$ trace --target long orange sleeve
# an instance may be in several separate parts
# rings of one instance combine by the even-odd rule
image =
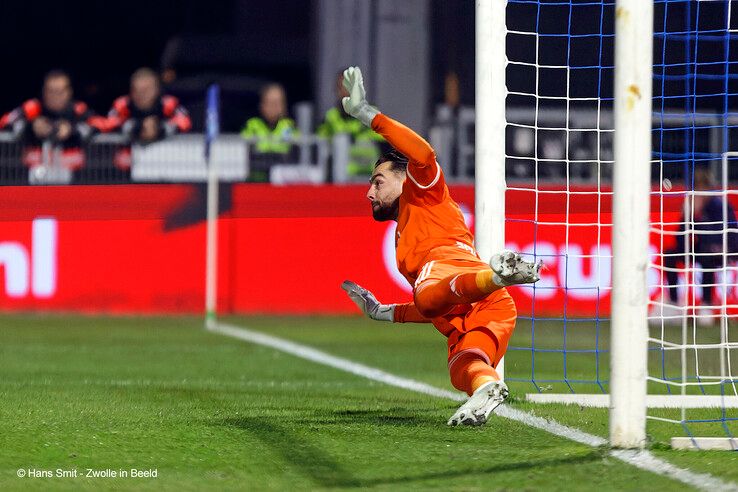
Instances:
[[[429,188],[438,182],[441,172],[436,160],[435,152],[428,142],[412,130],[404,125],[383,114],[379,113],[372,121],[372,129],[383,137],[396,149],[408,158],[408,176],[421,189]]]
[[[395,305],[394,316],[394,323],[430,323],[431,320],[421,315],[413,301],[408,303],[398,304]]]

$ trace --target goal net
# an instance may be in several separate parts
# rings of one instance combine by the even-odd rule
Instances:
[[[619,261],[613,261],[613,210],[629,191],[627,181],[613,192],[616,131],[622,141],[630,134],[624,117],[616,124],[616,43],[625,42],[615,27],[629,12],[614,1],[508,0],[506,8],[506,105],[505,148],[508,207],[505,214],[506,246],[543,260],[549,267],[538,284],[517,289],[522,315],[505,370],[505,379],[528,388],[531,400],[610,407],[611,369],[611,316],[613,278],[623,278]],[[650,211],[650,228],[642,256],[648,259],[642,320],[648,315],[646,398],[648,426],[673,426],[674,446],[738,448],[733,436],[738,430],[738,328],[734,325],[738,314],[738,230],[732,210],[738,199],[730,184],[738,177],[738,147],[731,138],[738,126],[738,115],[730,112],[738,100],[738,23],[731,14],[731,2],[656,0],[653,4],[653,26],[649,33],[653,46],[653,66],[647,72],[654,97],[644,119],[651,125],[650,204],[647,187],[642,194]],[[651,95],[644,84],[625,86],[629,105]]]
[[[654,108],[653,137],[655,186],[652,195],[652,234],[658,246],[651,267],[656,271],[659,282],[651,297],[649,351],[649,386],[652,391],[668,395],[664,400],[676,402],[675,409],[652,409],[647,413],[654,425],[677,424],[683,429],[683,437],[672,441],[674,447],[719,447],[738,450],[738,441],[730,439],[738,432],[738,340],[736,288],[737,232],[733,207],[736,197],[729,183],[738,176],[730,171],[738,145],[731,135],[738,124],[738,113],[732,114],[738,87],[737,40],[732,25],[731,2],[663,2],[656,2],[654,16]]]

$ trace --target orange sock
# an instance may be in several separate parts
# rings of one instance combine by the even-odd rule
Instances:
[[[492,270],[482,270],[478,272],[472,272],[449,276],[437,282],[425,285],[415,294],[415,304],[419,311],[428,318],[441,316],[449,312],[455,305],[475,303],[485,298],[500,287],[493,283],[492,278],[493,274]]]
[[[474,353],[470,353],[455,361],[450,368],[451,381],[454,387],[470,395],[484,384],[490,381],[499,381],[500,377],[496,370],[491,366],[478,354]]]

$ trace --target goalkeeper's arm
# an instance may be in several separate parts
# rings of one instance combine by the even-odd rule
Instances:
[[[428,323],[430,320],[422,316],[412,302],[399,304],[381,304],[371,292],[355,283],[346,279],[341,286],[350,298],[365,315],[374,320],[381,321],[401,323],[411,322],[422,323]]]
[[[343,98],[342,103],[345,111],[382,136],[396,149],[408,158],[407,176],[422,190],[427,190],[440,181],[442,172],[436,161],[436,155],[429,143],[411,129],[387,116],[382,114],[379,110],[367,102],[362,73],[358,67],[350,67],[343,72],[343,84],[349,95]]]

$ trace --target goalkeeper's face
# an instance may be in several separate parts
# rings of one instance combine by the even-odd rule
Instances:
[[[405,172],[394,170],[392,162],[384,162],[375,168],[370,181],[370,187],[367,193],[367,198],[371,203],[373,219],[380,221],[397,220],[399,209],[399,198],[402,191],[402,187],[405,177]]]

